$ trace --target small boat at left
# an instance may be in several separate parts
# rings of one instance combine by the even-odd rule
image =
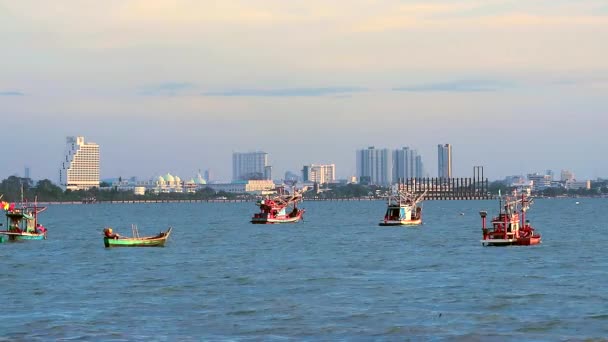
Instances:
[[[6,230],[0,230],[0,242],[31,240],[44,240],[47,236],[47,229],[38,222],[38,215],[47,209],[47,207],[41,207],[36,205],[30,206],[22,203],[20,207],[16,207],[14,203],[1,202],[2,207],[5,211],[6,219]]]
[[[105,247],[163,247],[170,235],[173,227],[170,227],[165,231],[153,236],[148,236],[140,237],[137,227],[133,225],[132,228],[133,237],[125,237],[113,232],[113,229],[109,227],[104,228],[104,243]]]

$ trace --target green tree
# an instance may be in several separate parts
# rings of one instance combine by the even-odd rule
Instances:
[[[44,179],[37,182],[36,186],[33,190],[39,201],[58,201],[62,199],[63,195],[63,191],[61,188],[54,184],[48,179]]]

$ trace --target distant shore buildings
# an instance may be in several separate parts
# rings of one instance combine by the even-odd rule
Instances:
[[[448,144],[438,144],[438,178],[452,178],[452,145]]]
[[[419,178],[424,176],[424,170],[422,158],[416,150],[406,147],[392,151],[386,148],[380,149],[376,149],[373,145],[365,149],[361,149],[356,152],[356,172],[360,183],[365,184],[372,184],[386,186],[404,179],[413,178]]]
[[[99,145],[93,142],[85,142],[84,136],[72,137],[66,137],[66,149],[64,158],[59,174],[59,182],[61,186],[68,190],[84,190],[95,187],[99,187],[100,183],[100,152]]]
[[[416,150],[408,147],[402,147],[404,148],[393,151],[393,184],[403,180],[413,178],[420,178],[424,177],[424,169],[421,157]]]
[[[335,164],[312,164],[308,165],[304,165],[302,172],[302,178],[303,182],[308,183],[312,183],[323,184],[332,183],[336,182],[336,171]]]
[[[254,180],[268,180],[272,179],[272,168],[269,164],[268,159],[268,153],[260,151],[256,152],[249,152],[245,153],[235,152],[233,154],[233,181]]]
[[[372,184],[386,186],[391,184],[392,180],[392,158],[389,148],[377,149],[373,146],[371,146],[366,149],[361,149],[356,152],[356,164],[357,176],[361,184]]]

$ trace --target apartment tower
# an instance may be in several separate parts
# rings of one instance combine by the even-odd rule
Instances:
[[[268,162],[268,153],[259,151],[260,152],[253,152],[241,153],[237,152],[233,153],[233,181],[252,180],[270,180],[272,175],[272,169]]]
[[[440,143],[438,146],[438,178],[452,178],[452,146],[449,144],[442,145]]]

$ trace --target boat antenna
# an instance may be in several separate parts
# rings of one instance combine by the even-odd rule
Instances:
[[[37,217],[37,195],[35,196],[34,205],[34,225],[36,228],[38,224]]]
[[[501,191],[502,190],[498,189],[499,205],[499,214],[502,214],[502,202]]]

